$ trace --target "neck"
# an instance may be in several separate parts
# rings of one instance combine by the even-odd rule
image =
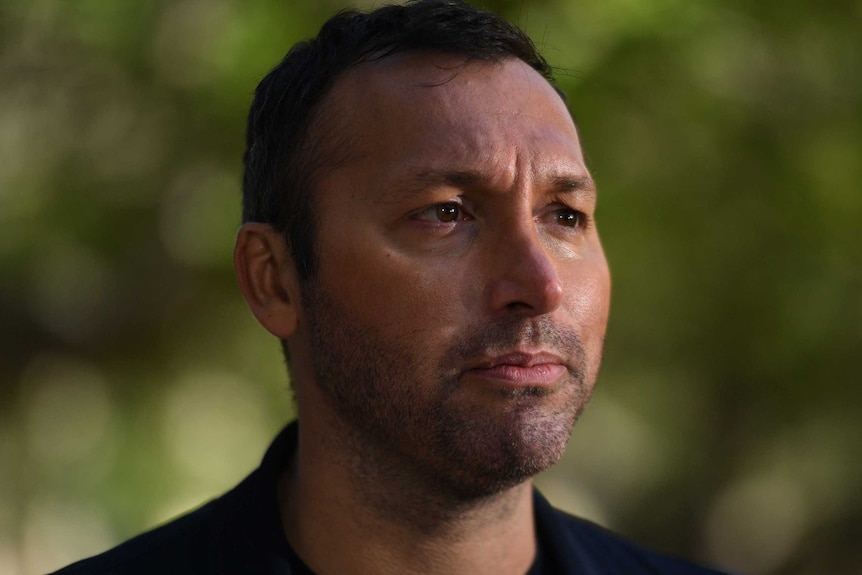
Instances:
[[[319,575],[334,573],[424,573],[524,574],[536,555],[531,486],[528,481],[496,494],[470,498],[460,497],[418,473],[400,468],[393,458],[370,444],[352,439],[341,426],[321,420],[319,412],[316,418],[300,418],[299,447],[291,468],[282,477],[279,494],[286,537],[299,556]]]

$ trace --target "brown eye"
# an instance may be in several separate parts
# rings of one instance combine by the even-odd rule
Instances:
[[[560,210],[557,214],[557,220],[561,225],[574,228],[583,227],[585,220],[585,215],[581,212],[566,209],[568,210]]]
[[[436,215],[438,220],[445,223],[457,221],[459,219],[461,211],[459,205],[455,203],[444,203],[436,206]]]
[[[424,221],[429,223],[442,224],[456,223],[471,219],[463,207],[459,202],[451,201],[431,205],[413,214],[410,219]]]

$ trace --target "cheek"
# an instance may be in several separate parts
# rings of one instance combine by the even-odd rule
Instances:
[[[584,345],[594,354],[599,353],[604,338],[609,311],[610,295],[610,277],[606,263],[602,260],[587,262],[577,270],[567,290],[566,304],[579,328]]]
[[[362,245],[357,244],[338,250],[330,249],[327,261],[321,261],[320,272],[324,284],[331,287],[330,292],[352,311],[357,320],[385,332],[407,333],[430,332],[445,335],[457,332],[454,322],[461,312],[458,275],[449,261],[419,261],[379,245],[373,246],[366,243]]]

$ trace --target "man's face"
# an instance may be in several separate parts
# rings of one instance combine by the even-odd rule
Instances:
[[[519,59],[489,64],[436,54],[401,54],[358,66],[339,80],[322,108],[328,124],[354,146],[351,161],[323,176],[316,189],[318,273],[304,285],[299,337],[306,339],[317,387],[329,409],[359,442],[386,459],[378,465],[417,477],[461,498],[485,496],[521,482],[559,460],[575,421],[588,400],[598,371],[609,303],[609,274],[594,222],[595,191],[582,156],[576,129],[561,99],[541,76]]]

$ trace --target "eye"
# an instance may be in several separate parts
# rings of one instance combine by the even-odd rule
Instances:
[[[450,223],[466,219],[462,206],[456,202],[446,202],[427,207],[413,216],[414,219],[437,223]]]
[[[555,211],[553,215],[555,221],[561,225],[566,227],[583,229],[587,224],[587,215],[582,212],[568,208],[564,208]]]
[[[454,203],[446,203],[435,206],[435,213],[438,220],[442,222],[450,222],[457,221],[461,213],[461,209],[460,206]]]

